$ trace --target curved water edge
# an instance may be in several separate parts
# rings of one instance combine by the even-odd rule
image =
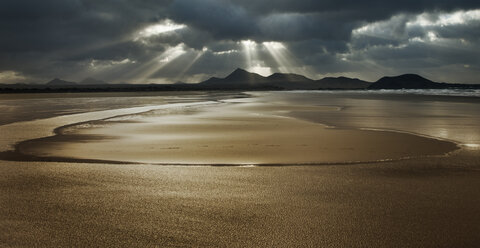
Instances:
[[[169,104],[165,105],[123,109],[85,113],[81,117],[74,115],[70,122],[65,125],[53,127],[48,136],[38,137],[31,139],[27,139],[17,142],[13,145],[13,149],[5,150],[0,154],[0,158],[7,160],[20,161],[66,162],[73,163],[95,163],[118,164],[149,164],[158,165],[181,166],[239,166],[244,167],[267,166],[289,166],[322,165],[348,165],[374,163],[386,162],[413,159],[423,157],[430,157],[447,156],[453,152],[461,148],[458,142],[404,131],[381,129],[357,128],[351,128],[351,130],[366,130],[378,132],[396,132],[423,137],[430,139],[434,139],[440,142],[446,142],[454,144],[451,150],[443,154],[416,156],[410,156],[392,159],[386,158],[375,160],[349,161],[333,162],[319,162],[297,163],[152,163],[125,161],[81,158],[75,158],[52,156],[39,156],[22,153],[22,146],[33,141],[38,141],[50,137],[63,135],[62,131],[66,128],[98,121],[127,116],[146,113],[152,111],[163,109],[169,109],[177,107],[183,108],[188,107],[198,107],[222,103],[218,101],[214,102],[204,102],[180,104]],[[99,115],[103,115],[103,118],[96,118],[85,120],[85,118],[94,117]],[[337,127],[328,126],[317,122],[311,122],[334,129]],[[50,118],[50,121],[55,122],[60,117]],[[78,119],[84,117],[83,121],[77,122],[71,122]],[[68,116],[61,116],[64,118],[68,118]]]
[[[179,107],[184,107],[205,105],[212,104],[219,104],[219,101],[204,101],[206,102],[184,103],[176,103],[160,105],[126,108],[98,111],[60,116],[44,119],[29,121],[22,121],[0,126],[0,132],[3,136],[0,140],[0,153],[14,149],[17,144],[23,141],[48,137],[56,134],[56,131],[66,126],[77,125],[83,123],[107,119],[120,116],[130,115],[143,113],[154,110],[169,109]]]

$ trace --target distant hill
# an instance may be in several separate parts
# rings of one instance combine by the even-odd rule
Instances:
[[[79,82],[80,85],[101,85],[108,84],[107,82],[100,80],[89,77]]]
[[[447,88],[454,85],[453,84],[439,83],[432,81],[415,74],[405,74],[401,75],[392,77],[384,77],[372,84],[367,88],[372,89],[438,89]]]
[[[265,79],[264,77],[260,75],[255,73],[251,73],[245,70],[238,68],[237,69],[227,76],[224,80],[231,83],[246,83],[251,85],[254,84],[258,83],[262,83],[266,80]]]
[[[196,86],[202,87],[218,89],[218,88],[233,89],[241,89],[262,87],[265,82],[265,77],[255,73],[251,73],[242,69],[238,68],[237,69],[227,76],[228,77],[222,78],[212,77],[205,81],[201,82]]]
[[[302,75],[295,74],[289,73],[275,73],[267,77],[269,81],[278,82],[284,81],[291,82],[310,82],[314,81]]]
[[[361,80],[356,78],[340,77],[326,77],[317,81],[319,84],[321,88],[330,89],[364,89],[370,86],[372,83]]]
[[[301,75],[289,73],[275,73],[267,77],[264,77],[258,74],[249,72],[242,69],[237,69],[224,78],[213,77],[198,84],[199,87],[213,88],[218,89],[222,88],[227,89],[266,89],[289,90],[307,90],[330,89],[364,89],[368,87],[370,83],[357,79],[353,79],[344,77],[338,78],[327,78],[320,80],[313,80]]]
[[[415,74],[407,74],[391,77],[384,77],[373,83],[354,78],[342,77],[328,77],[318,80],[313,80],[302,75],[287,73],[275,73],[267,77],[262,76],[239,68],[224,78],[213,77],[200,83],[187,83],[179,82],[171,84],[135,84],[121,83],[109,84],[103,81],[91,78],[87,78],[79,83],[71,82],[56,78],[45,84],[22,83],[14,84],[0,84],[0,93],[70,92],[123,92],[146,91],[173,91],[236,90],[326,90],[383,89],[480,89],[480,84],[459,84],[437,83]]]
[[[56,78],[46,83],[46,85],[53,86],[71,86],[90,85],[103,85],[108,84],[107,82],[100,80],[95,79],[90,77],[89,77],[77,83],[69,81],[62,80],[58,78]]]
[[[46,85],[53,86],[73,86],[77,85],[77,83],[63,80],[56,78],[46,83]]]
[[[302,90],[317,89],[318,85],[315,81],[302,75],[295,74],[291,73],[274,73],[266,78],[266,81],[270,84],[274,85],[277,87],[288,90]]]

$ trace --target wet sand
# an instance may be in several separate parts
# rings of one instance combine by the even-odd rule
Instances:
[[[188,107],[171,111],[161,110],[94,121],[71,125],[57,129],[56,136],[27,141],[16,146],[20,155],[30,155],[36,157],[74,159],[81,161],[89,160],[160,164],[203,165],[291,165],[314,164],[340,164],[381,161],[440,155],[457,150],[455,143],[415,135],[396,132],[330,128],[324,125],[281,115],[293,111],[309,111],[315,113],[338,111],[337,107],[271,104],[245,99],[243,101],[219,103],[196,107]]]
[[[0,166],[0,240],[0,247],[69,247],[73,246],[118,247],[353,247],[477,247],[480,241],[480,190],[480,171],[478,167],[479,155],[456,154],[448,158],[411,160],[387,163],[363,164],[340,166],[233,167],[130,165],[4,162]]]
[[[0,131],[28,128],[17,134],[2,138],[2,148],[10,148],[13,141],[26,137],[34,139],[17,144],[17,160],[25,159],[28,154],[38,155],[34,160],[70,158],[73,162],[19,161],[0,161],[0,247],[70,247],[74,246],[117,247],[477,247],[480,241],[480,150],[474,147],[457,146],[452,142],[398,132],[361,130],[357,128],[331,128],[316,122],[326,116],[330,121],[345,109],[341,104],[313,104],[279,100],[274,102],[255,98],[216,102],[203,106],[183,106],[169,110],[160,108],[120,110],[64,116],[30,122],[17,122],[0,127]],[[229,164],[238,166],[178,166],[153,164],[168,161],[193,164],[194,160]],[[86,158],[122,160],[124,164],[86,162]],[[455,140],[459,143],[476,142],[478,129],[467,129],[471,133],[468,140]],[[446,121],[469,119],[466,114],[460,119],[453,119],[442,112]],[[50,135],[54,128],[61,126],[54,137],[40,138]],[[442,126],[436,122],[436,128],[443,128],[448,131],[451,124]],[[290,161],[315,162],[309,166]],[[285,166],[260,166],[261,164],[280,164]],[[138,155],[149,146],[156,148]],[[389,162],[369,162],[384,159]],[[348,112],[347,116],[361,116]],[[359,120],[355,118],[344,126]]]

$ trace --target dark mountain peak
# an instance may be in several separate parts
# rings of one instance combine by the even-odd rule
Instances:
[[[221,81],[223,79],[216,77],[210,77],[210,78],[200,83],[208,83]]]
[[[225,78],[227,79],[232,78],[240,78],[249,77],[253,74],[255,74],[256,73],[251,73],[243,69],[239,68],[238,68],[235,70]]]
[[[415,74],[404,74],[399,76],[387,77],[383,77],[369,87],[371,89],[429,89],[444,88],[446,84],[438,83],[434,82],[419,75]]]
[[[399,80],[404,80],[425,81],[432,82],[432,81],[425,78],[417,74],[401,74],[403,75],[393,76],[387,76],[383,77],[379,80],[376,82],[384,80],[392,80],[390,79]]]
[[[356,78],[351,78],[343,76],[338,76],[340,77],[326,77],[322,79],[328,80],[332,79],[333,80],[360,80]]]
[[[371,83],[355,78],[350,78],[342,76],[339,77],[326,77],[316,81],[320,84],[319,86],[323,87],[321,88],[334,89],[364,89],[368,87]]]
[[[59,79],[60,78],[56,78],[46,83],[48,85],[76,85],[76,83],[75,82],[71,82]]]
[[[339,77],[325,77],[320,80],[336,79],[343,79],[347,77],[341,76]]]
[[[275,73],[271,75],[267,77],[269,80],[280,81],[299,82],[297,81],[314,81],[302,75],[295,74],[291,73]]]
[[[251,73],[246,70],[241,68],[237,68],[230,74],[239,73]]]
[[[277,73],[274,73],[267,77],[270,78],[276,78],[283,77],[286,75],[283,73],[275,72]]]
[[[249,72],[241,68],[237,68],[237,69],[227,76],[228,77],[222,78],[212,77],[205,81],[199,83],[201,86],[210,88],[219,89],[243,89],[258,88],[265,87],[264,82],[265,84],[266,78],[258,74]]]
[[[223,79],[233,82],[237,82],[241,81],[251,83],[259,82],[263,80],[265,78],[264,77],[258,74],[249,72],[243,69],[238,68],[226,77]]]
[[[80,82],[80,84],[87,85],[95,85],[108,84],[104,81],[100,80],[90,77],[86,78]]]
[[[286,90],[307,90],[330,89],[366,89],[371,83],[359,80],[360,79],[352,79],[343,77],[339,78],[334,78],[328,82],[319,80],[316,81],[301,75],[290,73],[274,73],[268,77],[264,77],[258,74],[249,72],[243,69],[238,68],[224,78],[217,78],[213,77],[198,84],[202,86],[218,89],[270,89],[277,90],[281,89]]]

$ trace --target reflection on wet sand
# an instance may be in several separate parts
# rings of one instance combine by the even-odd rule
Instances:
[[[245,99],[241,101],[230,101],[214,105],[156,110],[132,116],[128,115],[59,128],[57,136],[20,143],[17,148],[21,154],[34,156],[38,158],[66,158],[83,160],[165,164],[192,164],[215,165],[273,164],[281,165],[351,163],[381,161],[435,155],[442,155],[457,149],[454,143],[407,134],[394,132],[328,128],[324,125],[279,115],[294,111],[308,111],[319,114],[339,110],[334,106],[312,106],[271,104]]]
[[[143,99],[145,109],[117,109],[119,103],[132,101],[130,96],[102,98],[103,103],[113,103],[101,112],[89,112],[85,102],[69,98],[68,94],[57,96],[76,108],[75,115],[58,116],[58,106],[49,111],[50,101],[42,114],[46,119],[31,121],[26,115],[8,116],[14,112],[2,112],[10,124],[0,125],[0,150],[10,149],[20,140],[11,160],[0,160],[0,246],[7,247],[390,247],[477,247],[480,242],[480,160],[479,99],[421,96],[389,96],[336,92],[332,93],[264,92],[252,93],[253,97],[224,101],[217,96],[207,95],[196,102],[213,101],[207,105],[170,105],[148,104],[149,100]],[[368,160],[404,156],[415,156],[411,159],[340,165],[257,166],[254,164],[278,161],[327,161]],[[134,161],[198,161],[235,162],[243,166],[177,166],[140,163],[89,160],[80,158],[111,158]],[[360,128],[389,129],[443,138],[462,144],[453,152],[442,154],[456,148],[454,143],[397,132],[359,130]],[[28,114],[29,106],[43,103],[22,99],[21,110]],[[50,135],[58,126],[55,137],[40,138]],[[36,154],[43,157],[28,156],[24,154]]]

